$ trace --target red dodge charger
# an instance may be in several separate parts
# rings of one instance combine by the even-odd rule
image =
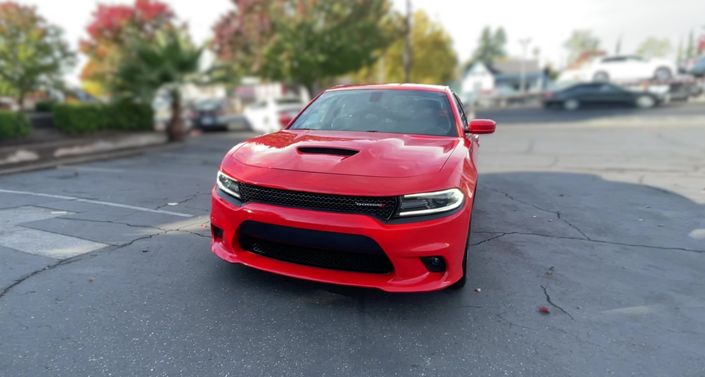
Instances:
[[[490,120],[468,120],[457,96],[447,87],[404,84],[334,87],[317,96],[281,131],[254,138],[234,146],[223,159],[212,194],[212,251],[224,260],[283,275],[322,282],[373,288],[397,292],[425,291],[464,286],[467,274],[468,244],[477,177],[478,134],[494,133],[495,123]]]

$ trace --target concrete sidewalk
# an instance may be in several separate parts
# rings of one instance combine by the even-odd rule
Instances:
[[[137,152],[144,148],[162,145],[167,142],[166,134],[153,132],[102,132],[102,133],[72,138],[64,137],[54,140],[49,140],[30,143],[24,143],[0,145],[0,175],[4,174],[50,167],[68,163],[82,162],[116,156],[120,156]]]

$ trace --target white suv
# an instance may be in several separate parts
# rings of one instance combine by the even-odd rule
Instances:
[[[251,130],[260,133],[266,133],[275,132],[286,126],[289,122],[306,104],[303,100],[295,97],[288,98],[268,98],[267,100],[253,104],[247,107],[243,114]]]
[[[619,56],[610,56],[598,59],[591,64],[587,70],[587,78],[599,82],[612,81],[654,79],[660,81],[670,80],[677,71],[676,65],[672,62],[664,59],[647,59],[634,55],[621,55]]]

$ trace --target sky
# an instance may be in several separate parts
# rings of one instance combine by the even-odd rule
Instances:
[[[685,41],[691,29],[697,34],[705,34],[705,0],[466,0],[412,0],[412,8],[425,10],[434,20],[441,23],[453,38],[455,50],[463,61],[469,58],[476,45],[482,28],[489,25],[493,27],[504,26],[508,36],[508,48],[510,55],[521,56],[522,51],[519,40],[527,37],[531,40],[528,51],[540,50],[538,56],[542,63],[551,62],[555,67],[564,64],[567,55],[562,46],[573,29],[589,29],[601,39],[603,48],[610,52],[614,51],[617,40],[622,39],[622,53],[632,53],[644,39],[650,36],[670,39],[673,49],[673,56],[680,40]],[[65,30],[67,38],[75,50],[99,1],[93,0],[19,0],[20,3],[36,5],[42,15]],[[210,37],[212,25],[227,11],[232,8],[231,0],[166,0],[180,19],[187,21],[194,40],[201,43]],[[396,9],[405,10],[406,0],[392,0]],[[77,83],[78,66],[68,77],[70,82]],[[126,0],[108,0],[101,3],[132,3]]]

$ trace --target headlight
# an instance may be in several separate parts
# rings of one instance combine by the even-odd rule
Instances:
[[[398,217],[433,214],[452,210],[459,207],[463,202],[464,195],[461,190],[454,188],[451,189],[435,192],[406,195],[401,198],[401,203]]]
[[[239,183],[234,179],[228,176],[221,171],[219,171],[217,177],[217,185],[220,189],[229,194],[239,199],[240,197]]]

